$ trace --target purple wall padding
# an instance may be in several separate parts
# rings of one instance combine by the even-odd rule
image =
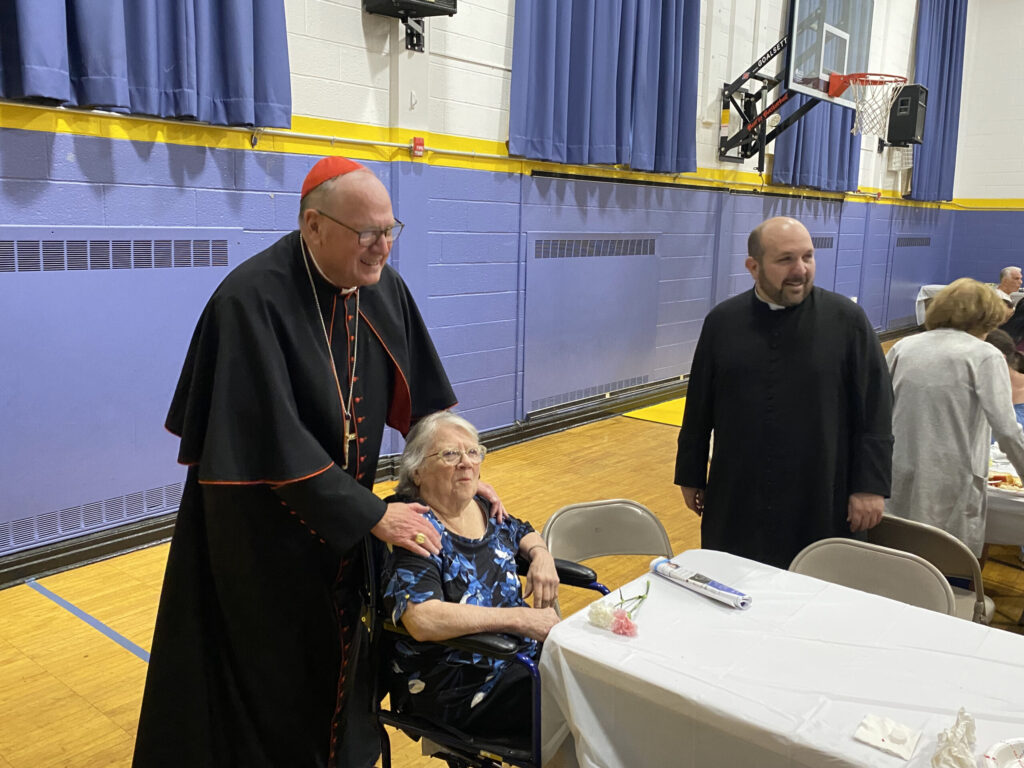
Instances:
[[[0,553],[112,526],[177,508],[183,469],[176,465],[177,441],[162,426],[194,323],[209,293],[238,258],[242,230],[159,227],[14,227],[0,227],[0,280],[5,298],[0,304],[0,337],[6,363],[0,367],[0,487],[4,488],[0,513]]]
[[[1024,250],[1021,243],[1021,237],[1024,232],[1024,211],[958,211],[952,214],[954,220],[950,247],[948,281],[961,277],[970,277],[985,282],[993,283],[999,281],[999,271],[1005,266],[1024,266]]]
[[[531,232],[527,234],[524,386],[523,406],[527,414],[648,383],[654,369],[658,295],[657,233],[627,235],[593,232]]]
[[[891,266],[886,294],[888,299],[885,323],[887,330],[916,325],[915,307],[916,297],[922,285],[948,282],[948,266],[954,218],[954,212],[933,209],[899,207],[894,210],[890,225],[888,260]]]
[[[580,386],[567,371],[565,383],[548,382],[546,398],[639,377],[655,382],[687,373],[704,316],[712,305],[717,235],[721,218],[721,200],[725,192],[562,179],[523,177],[521,256],[527,288],[532,284],[530,244],[544,233],[555,233],[558,239],[616,238],[635,239],[656,238],[654,273],[643,276],[643,293],[632,298],[605,281],[605,299],[610,306],[589,308],[586,315],[596,319],[603,310],[624,312],[647,300],[653,280],[656,312],[654,337],[624,326],[602,351],[610,359],[605,374]],[[585,265],[595,266],[594,281],[610,280],[600,258],[582,258],[575,278],[564,287],[573,292],[576,282],[589,280]],[[529,300],[527,296],[520,317],[519,338],[531,338]],[[520,419],[531,409],[533,398],[522,398]],[[608,379],[613,369],[620,371],[620,377]],[[523,382],[520,392],[531,389]],[[558,333],[557,325],[546,332]]]
[[[163,429],[164,418],[196,320],[210,293],[230,268],[294,228],[300,183],[316,158],[245,152],[0,129],[0,221],[17,223],[0,227],[0,342],[5,364],[0,369],[0,524],[0,556],[177,509],[185,469],[176,464],[177,440]]]
[[[483,431],[515,422],[517,350],[516,322],[520,292],[518,243],[521,185],[521,175],[434,167],[411,163],[394,163],[391,169],[391,186],[396,202],[396,214],[406,225],[406,232],[398,244],[398,264],[420,307],[459,400],[458,411]]]
[[[805,221],[817,243],[817,284],[858,298],[877,329],[905,324],[919,285],[966,274],[992,282],[1003,265],[1020,263],[1017,239],[1024,214],[957,212],[698,189],[536,177],[397,162],[368,164],[391,189],[396,214],[407,226],[391,257],[416,296],[459,398],[459,410],[483,430],[513,425],[546,399],[552,408],[605,392],[687,374],[704,317],[713,304],[752,285],[744,264],[747,233],[767,216],[790,215]],[[0,379],[0,555],[176,509],[185,471],[175,463],[176,441],[161,426],[194,323],[208,296],[227,269],[295,228],[300,182],[317,157],[133,142],[0,128],[0,221],[18,223],[0,228],[0,350],[5,354]],[[135,242],[171,241],[170,252],[151,252],[152,266],[136,265]],[[589,329],[601,337],[600,354],[585,355],[581,348],[594,340],[570,336]],[[225,242],[229,266],[216,260],[206,242]],[[399,452],[402,439],[389,430],[383,452]],[[546,257],[537,259],[537,241],[550,241]],[[584,355],[566,363],[566,350]]]

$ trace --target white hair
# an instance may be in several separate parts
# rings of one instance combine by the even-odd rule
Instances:
[[[1015,270],[1020,273],[1021,268],[1016,266],[1009,266],[1003,268],[1000,272],[1000,282],[1007,279],[1007,278],[1011,277],[1011,272]]]
[[[413,479],[414,474],[426,460],[428,451],[432,447],[435,435],[441,427],[450,426],[463,431],[475,442],[479,442],[479,434],[475,427],[464,418],[448,411],[439,411],[422,418],[408,434],[405,448],[400,459],[396,492],[401,495],[413,497],[419,494],[419,486]]]

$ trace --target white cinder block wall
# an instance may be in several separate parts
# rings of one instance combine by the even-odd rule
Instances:
[[[403,27],[397,20],[363,13],[360,0],[286,0],[294,114],[376,126],[416,129],[466,138],[503,142],[507,139],[514,0],[460,0],[456,16],[427,19],[427,52],[419,54],[404,51]],[[970,3],[955,197],[1024,198],[1024,147],[1019,126],[1024,122],[1024,71],[1006,63],[1024,37],[1024,0],[988,0]],[[701,11],[701,45],[698,87],[698,169],[754,171],[754,159],[741,166],[718,162],[720,88],[725,81],[731,81],[780,39],[786,30],[787,0],[703,0]],[[912,83],[917,14],[917,0],[875,0],[870,70],[907,76]],[[898,190],[899,174],[889,170],[889,149],[877,153],[877,142],[870,136],[862,143],[860,181],[861,189]]]
[[[391,28],[386,19],[362,13],[361,1],[329,2],[325,0],[285,0],[291,75],[293,114],[386,127],[389,119]]]
[[[513,30],[514,0],[477,0],[458,4],[458,14],[453,17],[436,17],[429,22],[430,130],[446,134],[504,142],[508,137],[508,120]]]
[[[1019,55],[1024,34],[1024,0],[984,0],[969,3],[956,170],[954,184],[954,199],[1024,199],[1024,72],[1020,66]]]
[[[507,138],[509,90],[512,56],[512,26],[513,0],[461,0],[456,16],[428,18],[425,53],[406,52],[404,44],[404,29],[397,19],[363,13],[361,0],[285,0],[292,82],[293,114],[377,126],[416,129],[462,137],[504,142]]]

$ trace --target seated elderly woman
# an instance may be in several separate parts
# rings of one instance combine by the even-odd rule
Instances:
[[[1024,475],[1024,435],[1016,420],[1005,357],[984,339],[1004,318],[1005,307],[991,288],[968,278],[957,279],[935,297],[925,316],[926,332],[899,340],[886,355],[895,395],[893,417],[894,448],[892,490],[886,509],[892,514],[937,526],[960,538],[980,558],[984,544],[989,448],[993,436],[1018,472]]]
[[[432,642],[477,632],[505,632],[525,637],[526,653],[537,658],[539,646],[559,617],[554,609],[558,585],[554,561],[541,538],[530,525],[507,515],[501,522],[491,517],[489,503],[476,494],[481,465],[485,451],[472,424],[450,412],[439,412],[422,419],[409,434],[399,468],[398,497],[427,505],[425,515],[441,534],[441,553],[427,558],[396,548],[386,559],[383,576],[385,602],[396,624],[401,623],[413,639],[392,635],[391,668],[386,672],[393,710],[419,715],[476,736],[526,737],[531,731],[531,681],[523,665],[464,653]],[[534,607],[527,605],[517,576],[515,558],[518,552],[530,561],[525,593],[534,596]]]

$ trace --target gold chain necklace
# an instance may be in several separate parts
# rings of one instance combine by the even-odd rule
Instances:
[[[359,309],[359,291],[356,289],[355,328],[353,335],[352,356],[352,363],[349,373],[349,386],[347,400],[343,398],[342,391],[328,331],[318,301],[315,284],[309,265],[310,260],[315,263],[311,252],[307,250],[304,240],[300,234],[300,244],[303,256],[303,260],[312,291],[316,316],[319,320],[324,336],[332,371],[342,408],[343,434],[343,469],[348,469],[349,457],[349,443],[357,438],[353,427],[350,431],[350,420],[352,416],[352,406],[358,350]],[[346,335],[348,330],[346,318]],[[318,272],[322,272],[317,264]]]

